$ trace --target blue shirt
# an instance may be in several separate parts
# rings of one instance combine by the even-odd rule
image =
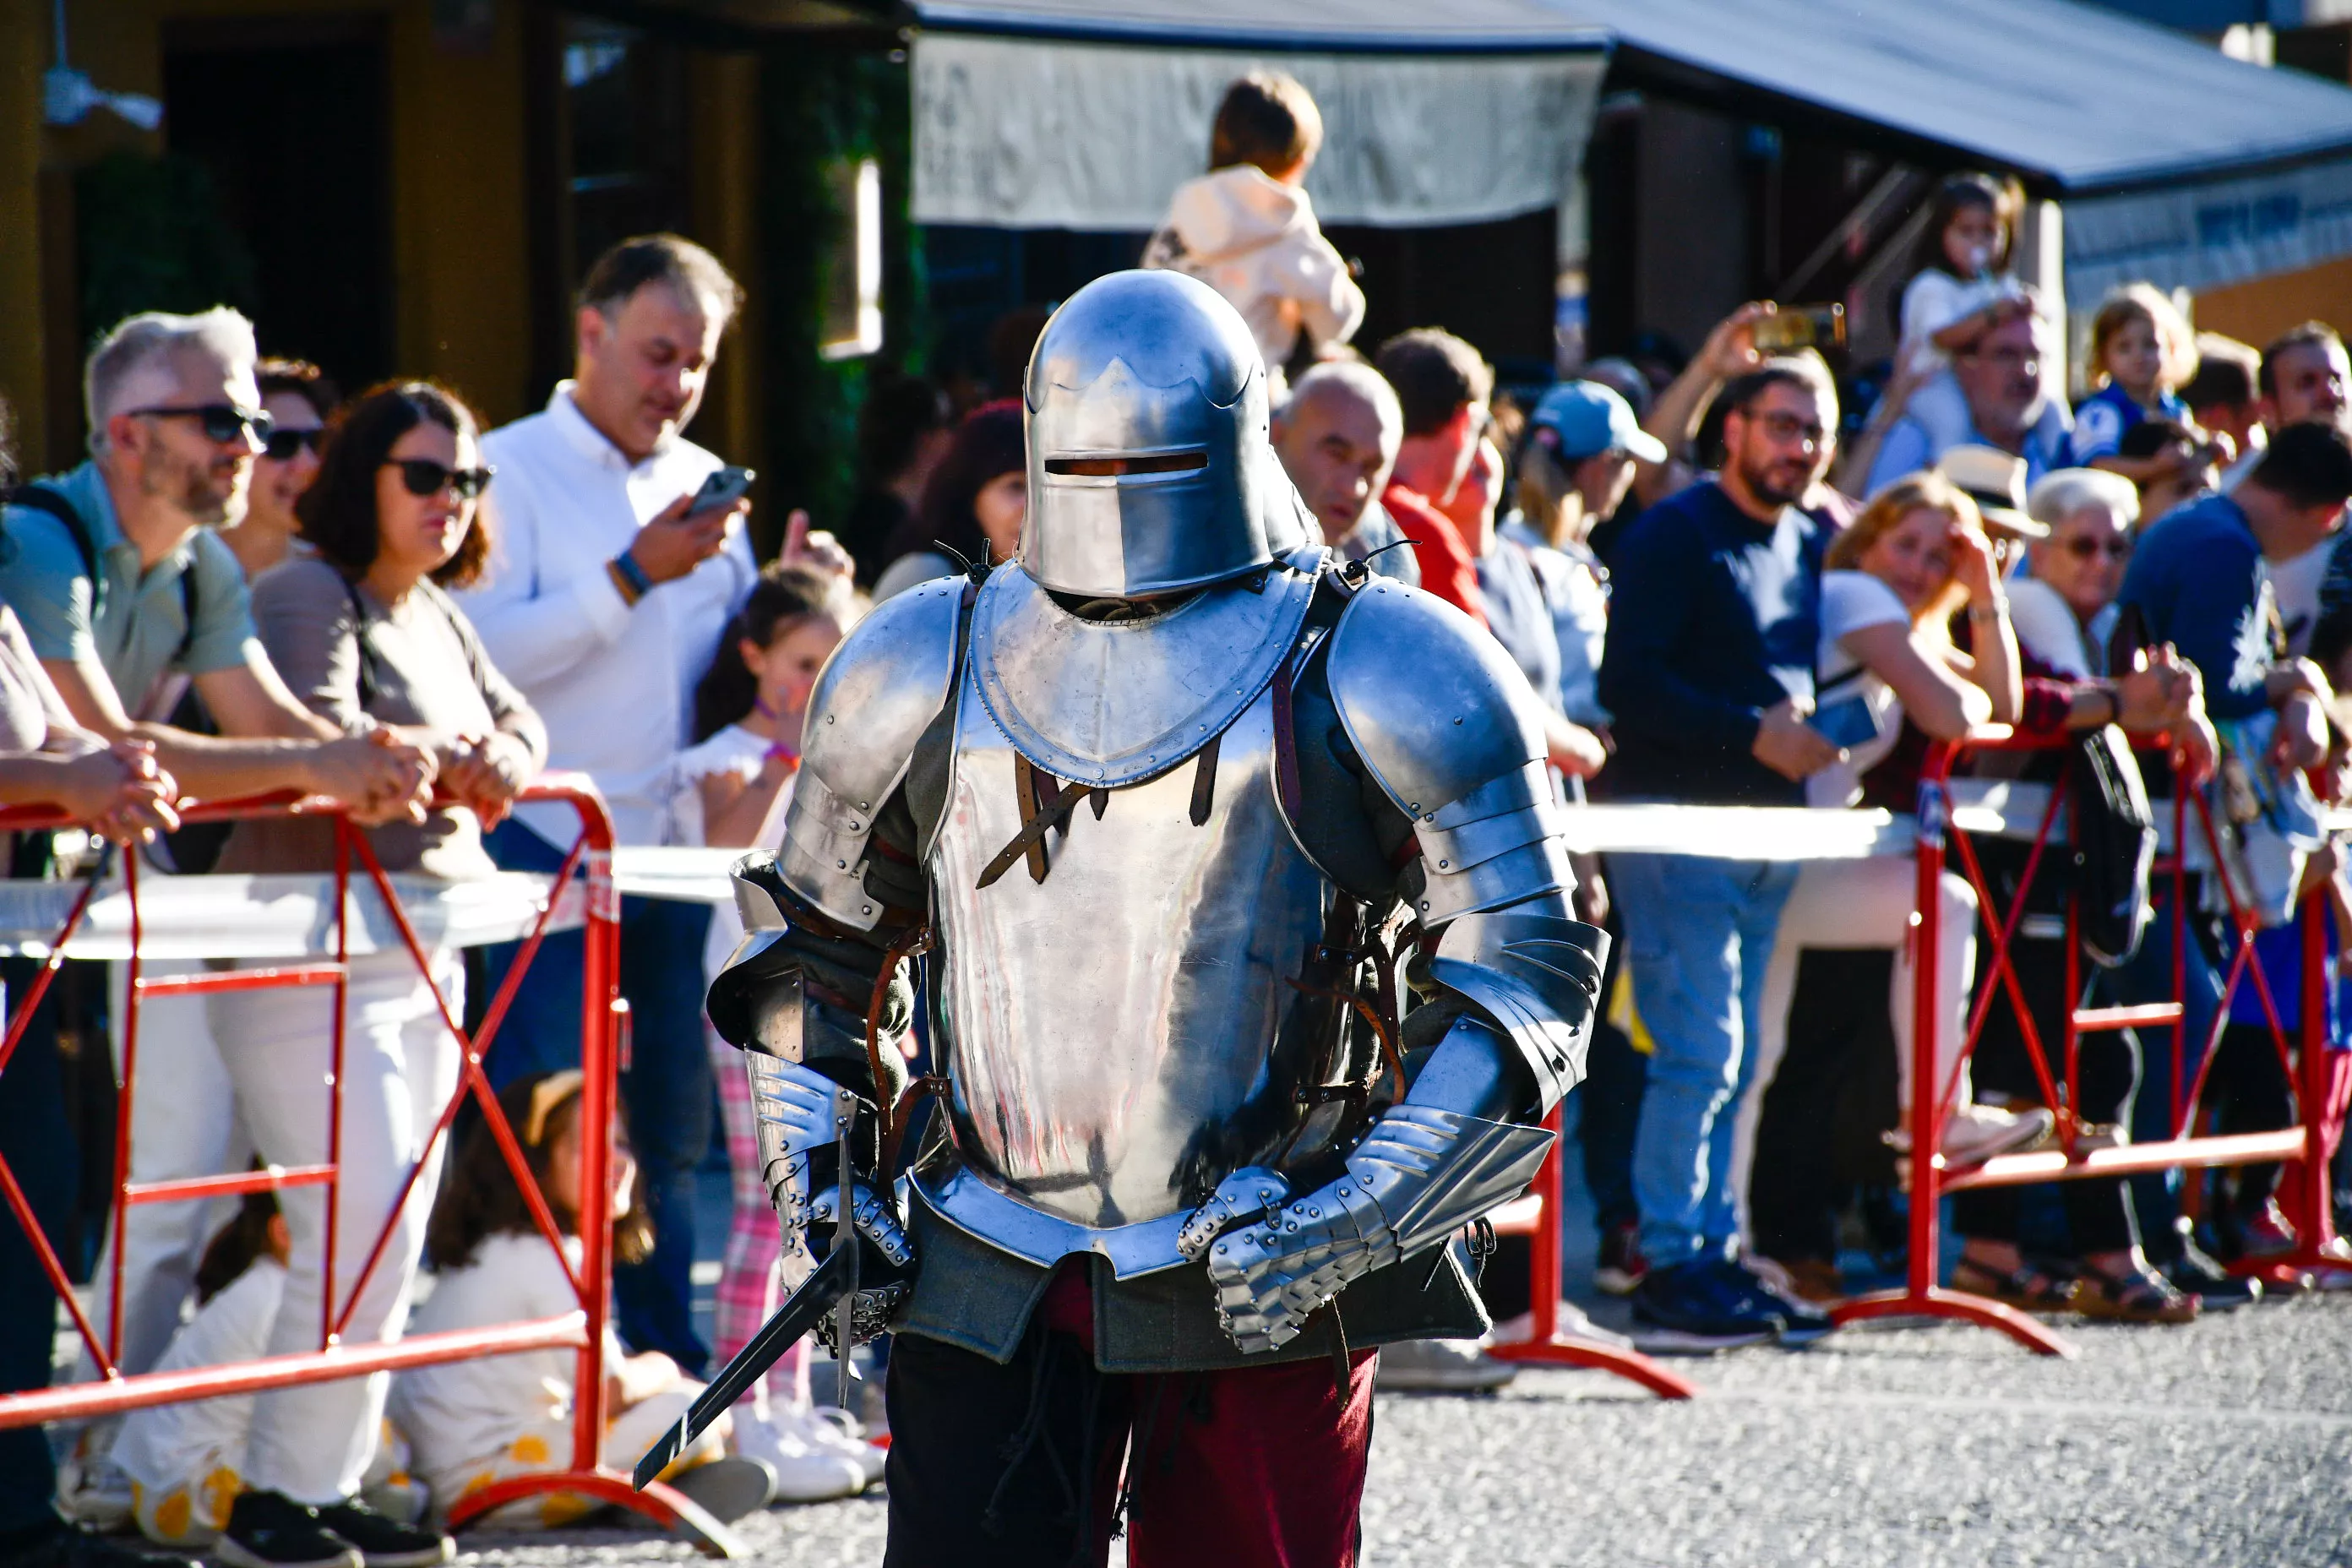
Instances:
[[[2117,456],[2123,435],[2151,417],[2148,412],[2112,380],[2076,406],[2071,447],[2073,464],[2084,467],[2096,458]],[[2172,392],[2162,393],[2158,411],[2165,417],[2186,425],[2191,417],[2186,405]]]
[[[2281,639],[2271,584],[2262,568],[2260,549],[2242,508],[2227,495],[2211,495],[2167,514],[2143,533],[2125,575],[2117,604],[2140,610],[2150,643],[2170,643],[2200,670],[2208,712],[2216,721],[2242,720],[2270,709],[2265,676],[2280,658]]]
[[[1787,507],[1772,523],[1759,523],[1732,503],[1715,481],[1706,479],[1652,507],[1632,526],[1612,563],[1612,594],[1598,695],[1615,718],[1616,754],[1597,781],[1612,798],[1672,800],[1706,804],[1802,805],[1803,786],[1757,762],[1750,752],[1762,710],[1791,696],[1811,698],[1824,528],[1802,511]]]
[[[100,607],[83,555],[63,522],[44,510],[8,506],[0,534],[0,598],[15,609],[36,655],[45,660],[94,659],[102,666],[125,710],[136,719],[145,699],[165,673],[204,674],[262,659],[242,568],[213,529],[200,527],[151,568],[142,569],[137,546],[122,533],[104,478],[91,461],[39,483],[65,497],[85,523],[108,584]],[[196,625],[189,627],[187,607],[194,601]],[[183,574],[189,575],[194,593],[184,592]]]

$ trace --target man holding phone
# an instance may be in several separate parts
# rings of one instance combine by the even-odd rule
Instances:
[[[741,294],[710,253],[672,235],[623,240],[593,264],[580,292],[574,378],[558,384],[545,410],[488,435],[482,450],[499,476],[494,563],[487,582],[462,600],[494,661],[527,695],[551,732],[550,768],[584,771],[597,782],[623,845],[664,842],[666,781],[688,737],[692,689],[758,574],[743,525],[749,474],[684,438]],[[712,1089],[701,1023],[702,954],[709,911],[692,904],[624,899],[621,989],[634,1011],[632,1062],[620,1081],[656,1244],[648,1261],[617,1270],[618,1330],[634,1351],[662,1351],[696,1373],[708,1357],[691,1324],[692,1171],[708,1147]],[[494,1083],[578,1064],[583,941],[576,931],[549,938],[524,979],[487,1063]],[[569,808],[525,805],[485,841],[505,868],[552,872],[576,831]],[[493,987],[513,958],[512,949],[489,950]]]

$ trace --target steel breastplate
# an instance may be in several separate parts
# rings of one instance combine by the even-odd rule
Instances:
[[[1022,1256],[1102,1250],[1129,1274],[1147,1265],[1108,1232],[1125,1227],[1139,1246],[1150,1223],[1191,1209],[1233,1168],[1264,1158],[1297,1127],[1296,1088],[1270,1071],[1278,1026],[1297,994],[1288,984],[1321,934],[1329,889],[1293,841],[1274,799],[1273,696],[1262,687],[1230,722],[1202,731],[1192,748],[1218,738],[1206,820],[1195,825],[1198,760],[1110,793],[1101,820],[1084,804],[1046,840],[1047,873],[1041,882],[1021,863],[983,889],[982,871],[1023,829],[1014,747],[983,700],[977,659],[960,695],[952,781],[928,859],[940,955],[932,971],[949,1076],[952,1154],[922,1173],[926,1202],[961,1227]],[[1164,1247],[1151,1245],[1150,1268],[1175,1264],[1171,1226]],[[1024,746],[1031,763],[1068,777]]]
[[[1300,634],[1314,592],[1314,574],[1276,564],[1256,587],[1226,585],[1205,591],[1163,615],[1139,621],[1102,622],[1070,614],[1017,566],[992,573],[973,605],[970,659],[982,701],[1003,735],[1035,764],[1063,779],[1117,788],[1170,769],[1232,724],[1266,688]]]

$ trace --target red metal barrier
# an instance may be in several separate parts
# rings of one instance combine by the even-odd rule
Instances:
[[[282,795],[184,806],[182,819],[196,823],[288,815],[328,816],[336,824],[334,960],[149,979],[143,975],[139,857],[121,857],[131,928],[114,1172],[113,1242],[103,1340],[89,1321],[13,1173],[0,1158],[0,1190],[100,1372],[100,1381],[0,1395],[0,1428],[109,1415],[144,1406],[342,1379],[392,1369],[566,1346],[576,1349],[572,1454],[568,1469],[507,1479],[468,1493],[449,1510],[453,1529],[521,1498],[560,1492],[626,1507],[689,1538],[711,1555],[740,1556],[740,1542],[693,1501],[658,1482],[638,1493],[625,1474],[603,1467],[605,1379],[603,1352],[611,1281],[609,1186],[621,1001],[618,992],[619,896],[612,879],[613,828],[600,797],[585,777],[547,774],[523,791],[523,800],[571,804],[582,824],[548,900],[471,1037],[433,981],[430,958],[367,839],[331,802]],[[338,1313],[334,1282],[339,1237],[336,1207],[352,882],[353,862],[378,894],[461,1050],[461,1079],[426,1141],[425,1152],[446,1137],[467,1098],[473,1097],[524,1194],[537,1227],[562,1255],[557,1226],[481,1067],[573,875],[585,870],[582,1124],[605,1132],[583,1143],[578,1310],[554,1318],[352,1345],[341,1338],[423,1167],[412,1167]],[[131,1114],[139,1061],[139,1004],[145,997],[302,985],[334,989],[328,1160],[322,1164],[146,1184],[129,1181]],[[129,1206],[307,1185],[327,1187],[320,1339],[318,1350],[222,1366],[126,1375],[120,1370],[125,1222]],[[5,1068],[99,888],[94,875],[77,898],[36,980],[16,1005],[0,1044],[0,1068]],[[0,830],[68,826],[53,810],[0,809]]]
[[[1527,1195],[1499,1209],[1491,1217],[1498,1233],[1528,1235],[1530,1238],[1531,1327],[1528,1339],[1493,1344],[1487,1352],[1498,1359],[1517,1363],[1603,1370],[1637,1383],[1665,1399],[1692,1398],[1698,1387],[1639,1352],[1561,1332],[1559,1324],[1561,1282],[1560,1204],[1564,1140],[1556,1139]],[[1562,1110],[1556,1107],[1545,1124],[1556,1134],[1561,1132]]]
[[[2228,900],[2234,946],[2194,1079],[2184,1086],[2179,1068],[2187,1061],[2188,847],[2191,804],[2200,841],[2220,865],[2215,826],[2202,792],[2177,790],[2172,804],[2172,850],[2157,869],[2171,881],[2172,1000],[2138,1006],[2083,1007],[2079,909],[2069,891],[2065,937],[2067,1002],[2055,1070],[2010,961],[2029,892],[2045,863],[2074,760],[2070,751],[2043,810],[2011,906],[2001,910],[1968,835],[1953,824],[1948,784],[1955,765],[1969,752],[2057,750],[2001,733],[1962,743],[1934,745],[1922,770],[1918,822],[1914,1025],[1908,1262],[1903,1288],[1849,1300],[1833,1314],[1840,1322],[1885,1317],[1945,1316],[1999,1329],[2042,1354],[2072,1354],[2071,1345],[2037,1321],[2002,1303],[1939,1285],[1940,1204],[1944,1194],[1973,1188],[2271,1162],[2290,1162],[2300,1173],[2285,1205],[2298,1234],[2297,1250],[2252,1269],[2279,1278],[2352,1261],[2333,1228],[2325,1134],[2339,1078],[2326,1040],[2326,889],[2315,889],[2299,910],[2304,943],[2300,1040],[2289,1040],[2253,942],[2259,926],[2221,872],[2210,872]],[[2003,996],[2011,1007],[2044,1098],[2056,1113],[2058,1149],[1995,1157],[1966,1170],[1949,1167],[1940,1151],[1940,1132],[1990,1009]],[[2169,1139],[2153,1143],[2084,1148],[2077,1068],[2082,1034],[2125,1028],[2172,1031]],[[2272,1039],[2296,1095],[2298,1125],[2279,1131],[2230,1136],[2198,1135],[2196,1124],[2202,1087],[2239,986],[2251,980]],[[1936,992],[1940,878],[1955,855],[1979,901],[1989,940],[1953,1072],[1939,1084],[1935,1040],[1946,1023]]]

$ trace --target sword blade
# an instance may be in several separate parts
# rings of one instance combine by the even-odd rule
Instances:
[[[679,1421],[661,1436],[635,1467],[632,1484],[640,1490],[678,1458],[722,1413],[731,1407],[788,1348],[816,1326],[837,1301],[845,1300],[854,1289],[855,1267],[837,1247],[778,1310],[698,1396]]]
[[[845,1258],[846,1285],[837,1306],[835,1342],[836,1364],[836,1407],[850,1411],[851,1383],[854,1376],[853,1333],[855,1302],[859,1279],[859,1245],[854,1227],[854,1194],[850,1146],[850,1126],[842,1127],[838,1142],[838,1209],[834,1256]]]

